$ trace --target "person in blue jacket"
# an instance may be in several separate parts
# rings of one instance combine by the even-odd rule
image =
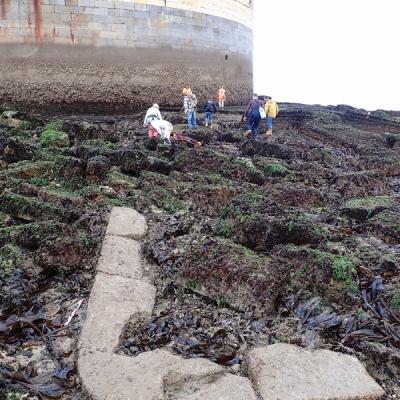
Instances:
[[[245,119],[247,122],[247,130],[244,135],[247,136],[251,134],[251,140],[253,141],[257,139],[258,129],[261,119],[260,111],[260,107],[263,107],[263,101],[258,98],[257,94],[253,94],[253,99],[249,103],[247,109],[245,113]]]
[[[216,112],[217,112],[217,108],[215,102],[212,100],[208,100],[204,105],[203,109],[205,116],[205,126],[207,127],[210,125],[211,128],[213,128],[213,124],[212,126],[213,121],[213,117]]]

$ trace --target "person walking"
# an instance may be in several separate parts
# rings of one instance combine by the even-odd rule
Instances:
[[[155,102],[147,111],[144,120],[143,127],[147,127],[149,128],[148,135],[150,138],[157,138],[157,131],[151,126],[151,122],[158,120],[162,120],[162,117],[159,109],[159,105]]]
[[[212,122],[213,124],[213,115],[217,112],[217,108],[215,102],[212,100],[208,100],[204,105],[203,109],[205,116],[205,126],[208,127],[209,123],[211,128],[213,127]]]
[[[184,110],[185,108],[185,114],[187,114],[188,124],[189,129],[192,129],[197,128],[197,114],[196,116],[197,103],[198,101],[196,96],[194,93],[190,93],[192,94],[187,95],[185,99]]]
[[[266,97],[265,109],[266,117],[267,131],[266,135],[268,136],[272,136],[273,121],[277,116],[279,112],[279,108],[276,102],[269,96]]]
[[[219,107],[223,109],[224,107],[225,102],[226,98],[226,92],[224,86],[223,86],[219,89],[218,93]]]
[[[260,110],[260,106],[262,109],[263,105],[262,100],[258,99],[257,94],[253,94],[253,98],[249,103],[247,109],[245,113],[245,119],[247,122],[247,130],[244,135],[247,136],[251,134],[251,140],[254,141],[257,139],[258,129],[261,119]]]

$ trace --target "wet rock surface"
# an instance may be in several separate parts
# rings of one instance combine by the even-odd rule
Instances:
[[[0,397],[16,391],[29,392],[31,397],[55,394],[71,399],[83,399],[76,371],[76,345],[86,308],[84,300],[88,298],[110,210],[115,205],[134,208],[146,216],[149,228],[144,245],[144,251],[157,292],[157,300],[153,315],[125,328],[118,351],[139,358],[144,351],[161,351],[216,361],[237,375],[248,376],[243,364],[244,355],[255,346],[284,342],[312,348],[324,348],[356,356],[384,389],[387,399],[398,397],[399,377],[400,281],[399,275],[400,245],[399,218],[400,169],[399,122],[381,113],[371,114],[349,107],[320,107],[284,104],[270,140],[262,136],[254,146],[242,138],[240,114],[218,114],[214,130],[203,127],[191,132],[184,128],[184,115],[172,112],[164,116],[190,136],[205,143],[200,149],[176,143],[170,148],[161,144],[149,151],[141,114],[133,116],[40,116],[19,127],[0,126],[0,142],[21,146],[12,160],[9,152],[0,151],[0,331],[1,372]],[[47,147],[42,140],[43,131],[66,132],[70,141],[66,147]],[[37,380],[53,386],[44,395]],[[194,396],[195,391],[185,386],[184,392]],[[26,348],[41,349],[39,356]],[[170,398],[181,398],[171,389]],[[388,133],[396,139],[387,143]]]

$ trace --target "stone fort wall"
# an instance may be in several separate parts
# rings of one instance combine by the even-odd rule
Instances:
[[[25,80],[25,90],[29,94],[23,102],[27,105],[32,88],[36,87],[34,95],[39,95],[38,87],[45,85],[52,87],[53,98],[42,92],[39,103],[43,106],[47,104],[59,108],[81,108],[84,104],[100,106],[133,109],[138,108],[141,101],[156,97],[163,100],[168,106],[176,105],[179,100],[166,96],[164,91],[176,91],[185,84],[190,84],[202,95],[209,98],[209,90],[214,92],[218,89],[210,86],[225,84],[230,102],[237,103],[245,102],[251,93],[252,85],[252,7],[251,0],[85,0],[0,0],[0,62],[6,74],[0,81],[0,102],[19,103],[24,90],[18,80]],[[115,94],[113,85],[117,85],[121,93],[121,99]],[[15,92],[4,84],[17,85]],[[123,90],[120,86],[122,81],[130,85]],[[75,91],[65,85],[68,79]],[[61,87],[64,92],[64,100],[59,92]],[[90,94],[87,90],[94,90],[96,95]],[[85,96],[76,92],[86,91]]]

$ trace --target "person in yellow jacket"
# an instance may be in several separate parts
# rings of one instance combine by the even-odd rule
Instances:
[[[271,97],[267,96],[266,99],[267,100],[265,104],[266,119],[267,129],[268,129],[266,135],[268,136],[272,136],[272,133],[273,121],[277,116],[279,112],[279,108],[277,104]]]

